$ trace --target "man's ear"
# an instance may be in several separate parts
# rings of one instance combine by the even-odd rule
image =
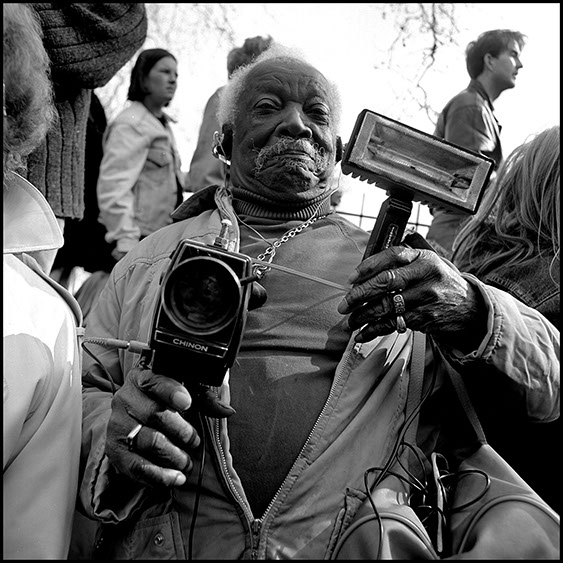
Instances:
[[[337,136],[336,141],[335,162],[337,163],[341,161],[343,157],[343,147],[342,140],[340,136]]]
[[[230,161],[232,152],[232,139],[233,135],[231,126],[223,125],[221,134],[216,130],[213,137],[212,153],[215,157],[230,165]]]
[[[491,67],[492,63],[495,58],[491,53],[486,53],[484,56],[484,66],[487,68],[491,69]]]

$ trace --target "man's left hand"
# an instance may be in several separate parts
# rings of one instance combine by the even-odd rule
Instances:
[[[368,257],[359,265],[349,281],[353,286],[338,307],[338,311],[343,314],[350,314],[349,325],[353,330],[362,329],[356,336],[356,342],[367,342],[378,336],[389,334],[397,330],[397,315],[393,300],[394,295],[401,294],[405,310],[402,316],[408,328],[433,335],[449,346],[465,351],[470,351],[480,343],[486,332],[486,308],[481,296],[460,274],[455,267],[431,250],[394,246]]]

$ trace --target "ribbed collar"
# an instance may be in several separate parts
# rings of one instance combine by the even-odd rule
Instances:
[[[233,208],[238,215],[248,215],[256,217],[284,220],[299,220],[304,221],[310,218],[318,208],[318,216],[327,214],[331,211],[330,206],[330,197],[325,194],[303,204],[289,205],[284,208],[275,207],[269,200],[245,189],[237,187],[223,188],[213,185],[198,191],[182,203],[171,215],[174,223],[197,215],[209,209],[215,209],[217,205],[215,199],[217,190],[223,190],[232,198]]]
[[[271,201],[259,195],[240,187],[232,186],[230,190],[233,196],[233,206],[237,214],[263,218],[286,220],[308,220],[316,211],[319,215],[324,215],[330,212],[330,198],[323,194],[312,200],[303,203],[289,204],[285,208],[274,207]]]

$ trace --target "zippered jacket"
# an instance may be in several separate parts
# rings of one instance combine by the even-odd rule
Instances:
[[[85,357],[84,383],[83,458],[84,470],[79,494],[81,511],[104,524],[96,552],[98,557],[117,559],[327,559],[365,498],[363,479],[365,469],[383,465],[394,446],[406,413],[413,334],[409,329],[403,334],[394,333],[360,345],[350,341],[336,369],[327,401],[291,469],[263,515],[253,515],[229,449],[229,419],[204,419],[205,459],[199,449],[193,452],[194,467],[185,485],[174,489],[142,486],[115,472],[105,455],[105,433],[111,410],[111,386],[100,365]],[[491,377],[502,383],[503,399],[522,406],[522,415],[540,421],[554,420],[559,414],[559,332],[539,314],[503,292],[487,286],[468,274],[466,278],[481,293],[488,310],[487,334],[477,350],[465,355],[455,350],[443,350],[450,362],[465,376]],[[149,342],[153,310],[159,298],[160,280],[180,239],[187,238],[211,245],[220,232],[222,218],[232,222],[227,235],[230,251],[238,251],[239,229],[228,189],[212,187],[195,193],[175,214],[181,220],[146,238],[115,267],[95,309],[90,313],[86,336]],[[139,356],[126,351],[90,346],[118,387]],[[421,417],[417,441],[431,452],[443,429],[437,425],[435,409]],[[427,377],[434,380],[434,397],[444,391],[444,367],[429,343],[425,358]],[[218,391],[223,401],[230,402],[228,374]],[[347,228],[360,230],[341,217],[333,220]],[[203,479],[197,481],[203,463]]]

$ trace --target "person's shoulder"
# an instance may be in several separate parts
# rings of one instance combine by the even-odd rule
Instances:
[[[140,102],[135,101],[132,102],[120,112],[116,116],[110,123],[110,127],[112,128],[124,126],[129,126],[141,132],[154,128],[154,119],[148,109]]]
[[[211,99],[218,99],[225,88],[225,85],[220,85],[215,91],[210,98]]]
[[[215,121],[216,120],[215,113],[219,104],[220,97],[221,93],[225,86],[221,86],[209,97],[206,103],[204,112],[211,115]]]
[[[140,120],[145,119],[148,112],[144,105],[140,102],[129,102],[127,106],[122,109],[116,116],[113,121],[113,123],[130,120],[133,118],[136,120]]]
[[[467,87],[452,97],[446,105],[444,109],[461,109],[461,108],[477,106],[481,105],[481,97],[477,91],[469,87]]]

